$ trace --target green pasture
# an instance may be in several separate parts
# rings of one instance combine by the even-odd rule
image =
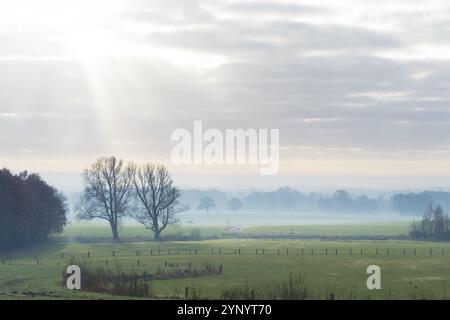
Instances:
[[[107,227],[99,225],[74,225],[68,227],[66,232],[49,243],[18,251],[1,255],[0,266],[0,299],[122,299],[130,297],[91,292],[67,290],[63,282],[63,273],[68,264],[84,264],[94,269],[99,267],[129,274],[152,274],[159,270],[172,271],[189,267],[201,270],[207,264],[223,267],[223,274],[148,281],[152,294],[148,298],[183,299],[187,288],[201,297],[211,299],[221,298],[224,290],[244,287],[256,292],[270,288],[284,281],[291,275],[301,274],[306,277],[306,285],[309,298],[327,299],[332,293],[336,299],[450,299],[450,243],[402,241],[396,240],[375,241],[371,240],[345,241],[248,239],[215,239],[195,241],[170,241],[162,242],[146,241],[102,242],[76,241],[80,236],[86,239],[109,236]],[[408,226],[397,223],[384,228],[381,224],[371,229],[366,225],[328,226],[298,226],[254,227],[247,228],[242,232],[267,234],[274,232],[337,235],[401,235]],[[367,267],[373,264],[380,266],[382,274],[382,290],[370,290],[366,289]],[[149,232],[137,226],[126,226],[121,229],[123,238],[144,236]],[[219,227],[199,227],[201,235],[220,235],[224,229]],[[179,227],[167,231],[190,234],[191,228]]]
[[[395,237],[407,235],[409,229],[410,223],[406,222],[373,222],[361,224],[319,224],[321,225],[310,224],[289,226],[285,225],[265,226],[248,226],[242,227],[240,233],[232,236],[236,237],[266,236],[268,237],[278,235],[343,237],[378,236]],[[99,238],[109,239],[112,233],[106,224],[98,223],[82,223],[78,222],[67,225],[63,234],[57,237],[65,239],[77,241],[86,238],[94,239]],[[161,235],[170,237],[198,235],[202,238],[223,238],[225,226],[210,226],[206,225],[194,226],[185,225],[181,226],[169,226]],[[121,226],[118,231],[123,239],[132,238],[150,238],[154,235],[150,230],[146,230],[141,224],[130,223]]]

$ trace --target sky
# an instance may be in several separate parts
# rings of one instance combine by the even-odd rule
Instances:
[[[6,0],[0,3],[0,165],[18,171],[27,169],[40,172],[52,182],[65,189],[78,189],[80,181],[80,172],[98,157],[111,155],[138,162],[157,162],[166,164],[181,186],[253,188],[286,185],[318,187],[327,185],[384,188],[450,187],[450,55],[450,3],[446,1],[395,1],[316,0],[312,1],[138,0]],[[172,165],[170,157],[172,146],[171,133],[178,128],[192,129],[195,120],[201,120],[207,128],[280,129],[280,170],[278,176],[259,177],[259,167],[241,166]]]

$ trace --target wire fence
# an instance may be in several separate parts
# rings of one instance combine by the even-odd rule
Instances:
[[[100,259],[117,259],[122,258],[127,259],[135,257],[138,265],[141,258],[147,258],[165,256],[271,256],[334,256],[338,257],[347,256],[390,256],[397,257],[402,256],[406,257],[417,256],[423,257],[442,256],[449,256],[450,248],[431,248],[419,247],[415,248],[389,247],[380,247],[362,248],[350,247],[346,248],[318,247],[296,248],[251,248],[247,247],[243,248],[239,247],[235,248],[184,248],[169,248],[130,250],[95,251],[75,252],[66,252],[62,251],[53,255],[46,255],[41,257],[37,254],[27,257],[19,256],[15,257],[12,253],[0,256],[0,265],[4,265],[15,260],[30,260],[35,261],[38,265],[41,260],[60,260],[91,259],[95,260]]]

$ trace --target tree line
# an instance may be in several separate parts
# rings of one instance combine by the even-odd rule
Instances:
[[[448,210],[450,209],[450,193],[441,191],[424,191],[417,193],[402,193],[396,194],[392,196],[392,204],[394,209],[398,212],[403,215],[423,215],[423,213],[429,209],[430,205],[434,207],[440,206],[442,208]]]
[[[345,190],[337,190],[329,195],[316,192],[304,193],[288,187],[283,187],[276,190],[263,192],[259,191],[252,192],[245,196],[237,198],[231,193],[222,192],[217,190],[200,191],[196,190],[181,190],[181,202],[194,206],[200,202],[196,209],[209,211],[209,209],[223,210],[269,211],[291,211],[311,213],[315,212],[340,214],[341,213],[365,214],[378,213],[391,213],[396,212],[401,215],[422,216],[430,205],[435,206],[439,205],[445,210],[450,210],[450,193],[441,191],[425,191],[417,193],[397,193],[390,195],[380,195],[373,197],[366,195],[353,195]]]
[[[256,211],[288,211],[305,212],[309,213],[314,212],[341,213],[366,213],[383,212],[387,211],[389,204],[389,199],[381,198],[374,199],[364,195],[354,197],[344,190],[338,190],[330,195],[326,195],[315,192],[305,194],[288,187],[283,187],[276,190],[263,192],[259,191],[254,191],[240,198],[231,193],[222,192],[217,190],[200,191],[196,190],[182,190],[181,195],[182,202],[192,205],[199,203],[197,210],[205,210],[208,214],[210,209],[215,208],[218,210],[229,210],[234,211],[243,210],[255,212]]]
[[[7,250],[43,241],[53,234],[62,232],[66,221],[66,217],[67,205],[65,196],[57,190],[49,185],[37,174],[29,174],[25,171],[18,174],[13,174],[7,168],[0,170],[0,250]]]
[[[161,232],[170,225],[177,222],[176,214],[187,210],[178,200],[180,195],[179,191],[165,166],[161,165],[154,165],[149,163],[138,166],[132,162],[126,164],[121,160],[111,157],[99,159],[82,173],[84,189],[76,208],[78,218],[87,220],[100,219],[107,221],[111,228],[113,240],[120,240],[118,227],[121,220],[127,216],[133,218],[147,229],[153,231],[155,240],[159,242]]]

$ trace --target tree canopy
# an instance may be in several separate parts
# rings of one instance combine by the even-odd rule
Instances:
[[[450,220],[448,215],[444,214],[443,208],[439,205],[435,207],[430,206],[420,222],[414,221],[411,226],[411,229],[409,233],[410,237],[417,239],[444,240],[450,240]]]
[[[212,208],[216,207],[216,204],[213,198],[211,197],[204,197],[199,200],[199,204],[197,208],[199,210],[206,210],[206,213],[209,214],[209,210]]]
[[[236,211],[242,208],[243,206],[243,204],[241,200],[235,197],[234,197],[229,200],[228,199],[227,205],[230,210],[235,211]]]
[[[62,232],[66,221],[66,199],[62,193],[50,186],[37,174],[28,174],[26,171],[15,175],[6,169],[0,170],[0,250],[12,249],[18,247],[39,242],[47,239],[52,234]]]

